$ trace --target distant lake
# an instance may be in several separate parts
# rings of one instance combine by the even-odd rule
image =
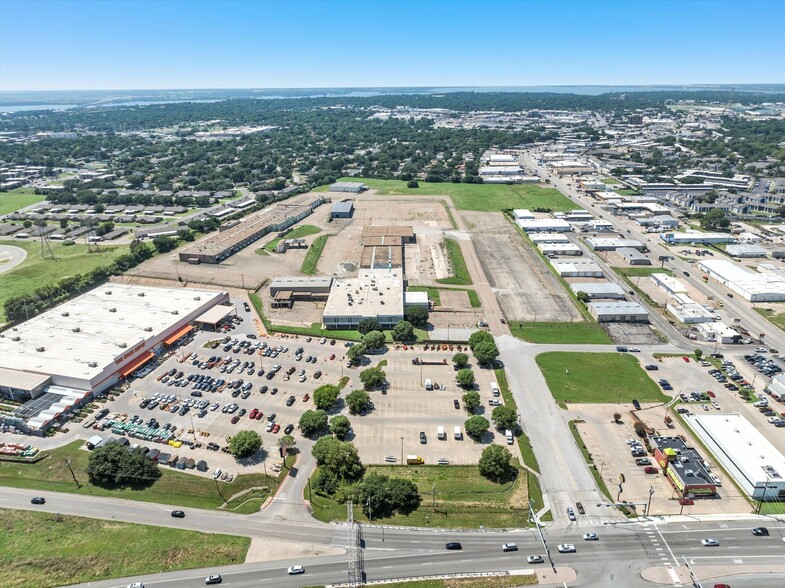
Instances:
[[[44,110],[49,110],[68,109],[76,107],[78,105],[70,104],[31,104],[29,105],[0,105],[0,113],[9,113],[21,111]]]

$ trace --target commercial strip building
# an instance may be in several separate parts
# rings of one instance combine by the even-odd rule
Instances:
[[[686,422],[715,458],[732,477],[742,491],[754,500],[767,502],[785,500],[785,457],[741,414],[698,414],[686,416]]]
[[[532,233],[527,236],[536,245],[545,244],[566,243],[570,243],[570,239],[562,233]]]
[[[768,253],[767,250],[759,246],[751,244],[731,244],[726,246],[725,250],[728,255],[738,258],[762,258],[767,257]]]
[[[646,248],[644,244],[639,241],[630,239],[593,237],[590,237],[585,239],[586,244],[594,251],[614,251],[621,248],[631,248],[637,250],[642,250]]]
[[[0,335],[0,395],[20,401],[29,400],[34,406],[23,405],[14,415],[22,419],[16,426],[27,424],[32,428],[43,428],[64,409],[90,398],[132,374],[168,346],[188,335],[199,318],[218,305],[229,303],[229,295],[225,292],[187,288],[154,288],[115,283],[108,283],[37,316]]]
[[[665,273],[654,273],[650,275],[651,280],[658,286],[671,295],[679,294],[688,292],[687,287],[677,279]]]
[[[539,243],[537,246],[544,255],[549,256],[565,255],[566,256],[579,256],[583,254],[583,251],[575,243]]]
[[[703,260],[698,262],[698,267],[710,277],[715,279],[750,302],[772,302],[785,301],[785,272],[779,271],[769,271],[762,273],[755,272],[726,260],[716,259],[718,260]]]
[[[717,493],[717,486],[708,470],[705,460],[697,450],[688,446],[680,437],[660,436],[650,436],[650,441],[654,449],[654,459],[663,470],[667,478],[682,497],[714,497]]]
[[[618,299],[620,300],[625,298],[625,293],[622,287],[617,284],[609,282],[582,282],[578,283],[573,283],[569,284],[571,289],[577,294],[579,292],[584,292],[588,295],[590,299]]]
[[[595,277],[600,278],[604,275],[599,265],[594,261],[582,259],[583,260],[554,260],[550,263],[561,277]]]
[[[639,251],[632,248],[624,247],[616,250],[616,252],[623,257],[628,264],[633,265],[651,265],[651,260]]]
[[[274,205],[269,209],[252,214],[229,227],[184,248],[179,254],[180,261],[191,263],[206,263],[217,264],[242,249],[272,232],[281,231],[293,225],[309,215],[325,201],[322,195],[306,194]]]
[[[364,183],[358,182],[337,182],[329,186],[329,192],[340,192],[353,193],[358,194],[368,189]]]
[[[532,220],[522,220],[516,221],[520,228],[528,233],[537,232],[567,232],[572,230],[572,226],[566,221],[558,219],[534,219]]]
[[[666,305],[666,310],[673,316],[682,323],[686,324],[709,323],[714,322],[714,313],[696,302],[687,295],[682,293],[671,294],[671,298]]]
[[[687,231],[683,232],[669,232],[660,234],[660,239],[669,244],[712,244],[735,243],[736,239],[732,235],[724,233],[708,233],[693,231]]]
[[[323,324],[326,329],[357,329],[362,319],[375,318],[386,329],[390,329],[404,318],[403,276],[401,268],[394,269],[361,269],[356,278],[335,278],[323,312]]]
[[[649,322],[649,315],[647,310],[639,304],[634,302],[620,301],[616,302],[589,302],[588,308],[591,315],[598,322],[620,322],[643,323]]]

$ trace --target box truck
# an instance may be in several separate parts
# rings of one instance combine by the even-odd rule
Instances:
[[[420,465],[424,464],[424,460],[422,457],[415,455],[407,455],[406,459],[406,463],[409,465]]]
[[[442,440],[446,440],[446,435],[445,430],[443,426],[438,426],[437,429],[437,435],[438,439]]]
[[[454,439],[456,440],[460,440],[463,438],[462,431],[460,426],[454,426]]]

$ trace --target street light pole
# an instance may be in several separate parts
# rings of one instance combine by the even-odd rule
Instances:
[[[405,437],[401,436],[401,466],[405,465],[404,464],[404,460],[403,445],[404,438]]]
[[[649,496],[644,516],[648,516],[649,515],[650,507],[651,502],[654,491],[653,486],[650,486],[649,495]]]

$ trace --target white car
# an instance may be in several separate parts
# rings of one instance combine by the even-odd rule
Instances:
[[[706,538],[701,541],[701,544],[705,547],[716,547],[720,545],[719,541],[717,539],[711,538]]]
[[[288,569],[288,574],[291,575],[303,574],[305,570],[303,565],[298,565],[296,566],[290,566]]]
[[[518,549],[517,544],[513,543],[506,543],[502,545],[503,552],[518,551]]]
[[[543,557],[539,555],[532,555],[527,557],[527,564],[543,563],[544,561]]]
[[[576,552],[576,547],[572,544],[560,544],[556,547],[560,553],[572,553]]]
[[[129,584],[127,588],[144,588],[144,584],[140,582],[134,582],[136,583]]]
[[[583,539],[587,541],[595,541],[599,540],[598,534],[591,532],[583,535]]]

